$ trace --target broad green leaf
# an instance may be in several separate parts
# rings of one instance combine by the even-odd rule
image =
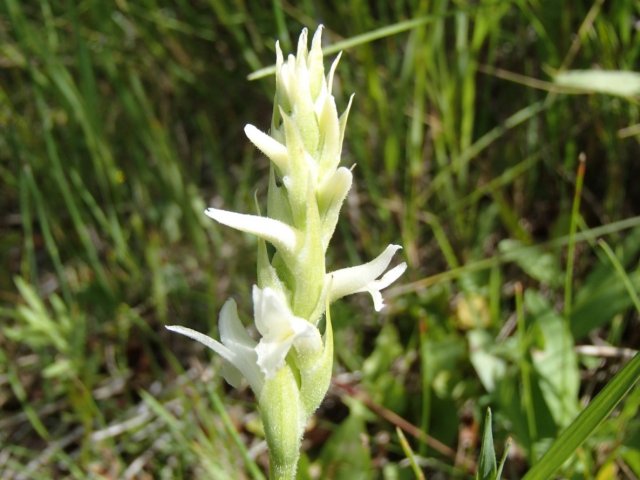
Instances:
[[[400,343],[398,331],[392,323],[386,323],[375,341],[375,349],[362,365],[363,379],[372,393],[375,401],[382,404],[395,411],[402,410],[408,399],[403,384],[404,379],[401,369],[397,368],[402,361],[404,350]]]
[[[557,425],[561,427],[566,426],[577,414],[577,401],[580,379],[574,347],[573,339],[564,319],[553,310],[546,299],[536,291],[528,290],[525,295],[525,303],[527,311],[533,318],[534,322],[533,327],[539,341],[532,354],[533,367],[538,375],[539,387]]]
[[[347,478],[355,480],[365,480],[371,478],[372,470],[371,453],[366,442],[363,442],[363,436],[367,435],[366,430],[366,421],[369,414],[363,405],[354,400],[349,402],[350,415],[337,427],[324,447],[320,457],[323,468],[322,478]]]
[[[468,333],[468,337],[470,353],[470,360],[484,388],[489,392],[493,392],[497,382],[506,374],[506,362],[501,358],[492,352],[492,347],[495,343],[495,339],[486,330],[473,330]]]
[[[500,242],[499,247],[500,252],[505,255],[508,259],[514,262],[528,275],[542,283],[552,286],[559,286],[563,278],[557,256],[537,246],[526,247],[519,241],[510,239],[506,239]]]

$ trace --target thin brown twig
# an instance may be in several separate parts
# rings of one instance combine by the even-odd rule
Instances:
[[[397,414],[372,400],[368,394],[362,389],[355,386],[337,381],[334,379],[332,384],[347,395],[359,401],[375,414],[410,435],[426,444],[441,454],[453,460],[456,460],[456,451],[452,449],[443,443],[427,434],[413,424]],[[460,463],[468,472],[473,473],[476,471],[476,462],[465,456]]]

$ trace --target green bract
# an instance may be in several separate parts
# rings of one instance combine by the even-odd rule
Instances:
[[[339,116],[331,89],[338,55],[325,78],[321,42],[322,27],[318,27],[308,51],[306,29],[301,33],[296,54],[285,59],[277,42],[276,85],[275,103],[269,135],[251,125],[244,127],[247,138],[271,160],[266,216],[245,214],[210,208],[204,212],[218,223],[259,236],[257,286],[253,287],[254,322],[260,337],[257,342],[249,336],[238,317],[235,302],[230,299],[222,308],[219,321],[221,342],[185,327],[171,326],[166,328],[199,341],[219,354],[225,361],[223,375],[230,384],[237,386],[242,376],[246,379],[257,397],[270,451],[273,478],[294,478],[302,435],[308,418],[317,408],[326,394],[331,376],[333,349],[332,329],[328,311],[324,339],[316,327],[331,302],[352,293],[370,292],[377,312],[385,306],[380,291],[397,279],[406,269],[405,262],[386,271],[399,246],[390,244],[379,257],[365,264],[328,273],[325,267],[325,253],[335,229],[340,210],[352,183],[352,171],[339,165],[344,133],[352,96],[344,113]],[[265,241],[273,245],[275,253],[269,256]]]

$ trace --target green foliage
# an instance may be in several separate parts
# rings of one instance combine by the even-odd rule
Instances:
[[[355,91],[342,164],[354,168],[355,185],[333,239],[328,270],[370,259],[389,243],[402,243],[410,267],[403,284],[385,292],[389,310],[374,316],[364,298],[336,304],[332,312],[337,362],[334,384],[305,440],[302,478],[414,478],[417,468],[427,477],[467,478],[499,471],[508,437],[513,440],[502,478],[613,478],[640,474],[638,358],[628,361],[639,347],[637,300],[640,289],[640,190],[637,183],[640,112],[636,87],[640,42],[635,24],[640,6],[629,0],[560,3],[529,1],[280,2],[178,1],[0,2],[0,175],[1,181],[0,274],[0,478],[260,478],[267,469],[263,440],[245,390],[228,390],[221,384],[220,364],[196,345],[165,334],[163,325],[175,321],[211,335],[221,303],[233,292],[242,314],[249,315],[255,242],[242,234],[218,227],[201,213],[207,205],[253,214],[254,196],[265,198],[267,165],[241,133],[247,121],[266,130],[271,117],[272,78],[246,79],[272,62],[276,37],[287,52],[303,25],[313,29],[322,18],[330,51],[344,50],[336,86],[339,111]],[[478,427],[489,406],[494,418]],[[583,153],[587,173],[576,173]]]
[[[479,457],[478,468],[476,474],[476,480],[500,480],[509,449],[508,445],[499,464],[496,459],[493,441],[492,422],[492,416],[491,411],[488,407],[485,417],[481,448]]]

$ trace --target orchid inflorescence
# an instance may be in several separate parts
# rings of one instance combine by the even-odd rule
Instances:
[[[259,337],[257,342],[250,336],[239,318],[235,301],[229,298],[222,308],[219,317],[220,341],[186,327],[168,326],[169,330],[185,335],[207,346],[224,359],[222,374],[228,383],[237,388],[245,378],[257,398],[270,454],[272,478],[295,478],[301,440],[307,420],[320,404],[328,389],[332,371],[333,339],[330,318],[325,309],[340,297],[366,291],[372,296],[375,310],[380,311],[384,306],[381,291],[397,279],[407,267],[404,262],[387,271],[393,256],[402,247],[391,244],[375,259],[369,263],[326,273],[325,255],[336,226],[340,210],[351,187],[353,175],[350,169],[339,165],[346,123],[353,96],[342,115],[338,115],[335,99],[331,93],[334,75],[340,56],[336,58],[325,77],[321,44],[321,25],[313,36],[310,51],[307,46],[307,29],[300,35],[296,55],[290,54],[286,60],[276,42],[276,91],[270,133],[266,133],[250,124],[245,127],[247,138],[271,160],[266,216],[239,213],[212,208],[206,209],[205,214],[219,223],[258,236],[257,285],[252,286],[254,321]],[[324,339],[318,328],[320,321],[326,317]],[[266,242],[274,247],[276,253],[270,254]]]

